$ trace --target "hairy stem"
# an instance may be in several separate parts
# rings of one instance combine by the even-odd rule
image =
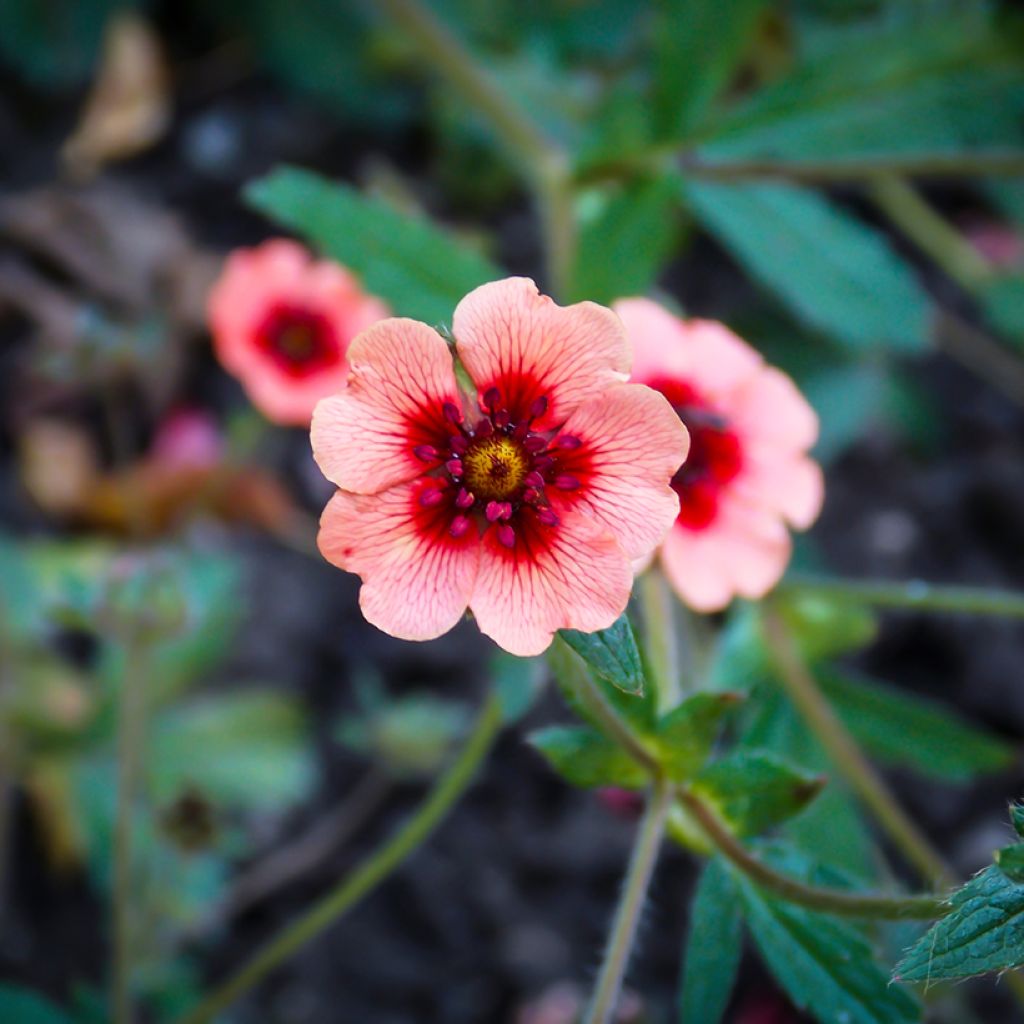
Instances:
[[[673,796],[671,788],[663,779],[654,784],[638,831],[613,925],[609,935],[602,965],[591,1003],[584,1019],[585,1024],[606,1024],[613,1019],[633,947],[646,895],[654,870]]]
[[[1024,619],[1024,594],[1005,590],[957,586],[941,586],[918,580],[897,582],[843,579],[795,575],[786,578],[780,589],[788,592],[807,593],[854,603],[918,611],[959,613],[1000,616]]]
[[[764,610],[763,621],[766,641],[777,668],[779,681],[804,721],[823,746],[830,759],[854,792],[874,816],[884,831],[926,881],[934,885],[951,884],[953,879],[942,858],[898,803],[822,694],[799,653],[785,624],[777,611],[768,604]]]
[[[260,949],[246,965],[209,995],[193,1010],[180,1019],[179,1024],[206,1024],[307,943],[335,923],[358,902],[372,891],[426,841],[448,812],[468,788],[500,730],[501,714],[497,696],[490,694],[466,743],[444,774],[438,778],[424,802],[399,830],[311,908]]]
[[[686,787],[678,787],[677,794],[679,801],[724,856],[757,884],[789,901],[812,909],[844,916],[885,919],[935,919],[947,913],[950,907],[942,898],[930,895],[901,897],[895,896],[858,894],[830,888],[805,884],[768,866],[745,848],[707,803]]]
[[[676,706],[683,696],[678,635],[673,618],[674,601],[666,578],[657,566],[652,566],[639,577],[639,593],[643,616],[647,661],[657,689],[659,709],[664,712]]]
[[[133,1020],[132,979],[134,955],[133,914],[133,892],[134,822],[142,762],[145,727],[146,695],[145,660],[147,645],[134,629],[126,641],[126,658],[120,693],[120,711],[118,732],[117,801],[113,846],[113,948],[112,1003],[114,1024],[128,1024]]]

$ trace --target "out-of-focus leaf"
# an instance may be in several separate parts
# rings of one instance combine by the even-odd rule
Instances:
[[[313,779],[313,764],[305,736],[302,717],[294,703],[282,696],[271,692],[245,691],[204,698],[166,711],[152,726],[149,751],[150,791],[156,801],[169,801],[187,788],[196,788],[215,801],[243,809],[274,809],[303,796]]]
[[[719,860],[711,859],[702,871],[691,906],[687,941],[685,947],[678,1019],[683,1024],[699,1021],[703,1024],[719,1024],[724,1015],[734,986],[742,952],[742,919],[737,891],[731,876]]]
[[[830,667],[819,669],[816,673],[820,686],[854,736],[875,756],[889,763],[906,766],[926,775],[955,782],[966,782],[980,774],[1006,769],[1016,753],[1007,742],[980,727],[969,724],[936,702],[906,693],[843,669]]]
[[[458,301],[474,287],[505,275],[484,257],[462,245],[427,220],[403,214],[382,201],[366,197],[351,187],[296,168],[281,168],[246,188],[246,197],[254,207],[283,226],[302,234],[326,254],[359,274],[368,290],[386,299],[396,314],[434,323],[448,322]]]
[[[894,979],[907,982],[920,981],[927,982],[950,978],[962,978],[1024,965],[1024,885],[1014,881],[995,865],[990,865],[950,897],[951,912],[936,923],[911,949],[895,969]]]
[[[1024,843],[1015,843],[995,851],[994,857],[995,865],[1012,881],[1018,883],[1024,882]]]
[[[1019,348],[1024,348],[1024,275],[1008,275],[996,278],[984,288],[981,299],[986,316],[993,327]]]
[[[543,660],[536,658],[522,658],[501,652],[491,659],[490,672],[492,685],[496,687],[504,721],[511,724],[521,719],[529,711],[540,692],[544,682]]]
[[[0,1020],[14,1024],[74,1024],[73,1019],[69,1014],[48,1000],[28,989],[19,986],[3,984],[0,988]]]
[[[736,707],[741,699],[738,694],[724,692],[720,693],[698,693],[691,696],[661,718],[657,726],[656,741],[661,753],[660,759],[670,777],[676,781],[685,781],[699,771],[709,755],[720,730],[725,715]]]
[[[840,45],[810,61],[707,126],[708,143],[701,154],[710,159],[761,157],[826,160],[881,153],[954,153],[968,146],[1006,146],[1020,139],[1024,110],[1024,63],[1018,43],[986,25],[986,18],[974,12],[961,16],[937,17],[885,31],[849,36]]]
[[[649,776],[620,746],[596,730],[585,726],[552,726],[532,732],[528,738],[560,775],[573,785],[584,787],[607,786],[626,788],[641,788],[649,782]]]
[[[688,181],[684,188],[685,198],[706,227],[755,279],[810,325],[830,335],[853,351],[887,347],[902,354],[922,351],[927,347],[930,301],[907,264],[892,249],[882,235],[812,190],[783,184],[716,184]]]
[[[738,750],[705,766],[693,782],[694,787],[717,806],[723,817],[742,835],[757,835],[797,815],[821,792],[827,781],[823,776],[810,774],[776,754],[754,750]]]
[[[131,0],[49,0],[45,4],[34,0],[5,0],[0,17],[0,60],[17,70],[23,77],[37,86],[51,90],[63,89],[81,84],[88,76],[99,54],[104,28],[109,17],[119,10],[131,5]]]
[[[920,1006],[908,992],[890,985],[888,975],[875,961],[872,949],[862,934],[847,922],[774,898],[756,887],[737,871],[733,876],[743,902],[745,919],[763,960],[796,1006],[809,1012],[823,1024],[841,1021],[851,1024],[912,1024],[920,1019]]]
[[[1015,831],[1019,837],[1024,838],[1024,804],[1015,802],[1011,804],[1009,810],[1011,821]]]
[[[673,177],[665,176],[628,185],[615,195],[596,197],[598,207],[583,223],[579,239],[577,264],[573,274],[573,299],[609,303],[617,298],[645,294],[654,282],[676,243],[679,231],[678,190]]]
[[[655,67],[655,108],[660,135],[682,140],[702,124],[709,106],[728,81],[751,38],[765,0],[734,0],[724,3],[714,0],[662,0],[654,23]]]
[[[585,633],[570,629],[559,630],[559,635],[585,662],[596,675],[626,693],[639,696],[643,694],[645,687],[645,677],[638,647],[627,614],[623,614],[611,627],[591,633]]]

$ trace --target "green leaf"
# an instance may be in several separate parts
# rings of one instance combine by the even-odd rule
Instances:
[[[560,630],[559,634],[565,641],[585,662],[596,675],[626,693],[633,695],[642,695],[645,687],[645,679],[639,651],[628,615],[624,613],[611,627],[591,633],[585,633],[569,629]]]
[[[1009,809],[1011,822],[1017,835],[1024,839],[1024,804],[1020,803],[1011,803]]]
[[[884,236],[812,190],[781,184],[715,184],[690,181],[684,185],[685,197],[699,218],[754,278],[811,326],[830,335],[854,351],[885,347],[904,354],[926,350],[931,302],[907,264],[892,250]]]
[[[698,771],[707,759],[720,730],[724,716],[736,706],[742,699],[737,693],[699,693],[691,696],[661,718],[657,726],[656,740],[661,753],[661,760],[670,778],[676,781],[686,781]]]
[[[273,692],[246,691],[207,697],[164,712],[153,725],[149,749],[150,788],[156,802],[172,800],[188,787],[196,787],[213,800],[242,809],[273,809],[304,796],[313,780],[313,763],[301,714],[293,701]]]
[[[891,764],[905,766],[931,777],[957,782],[967,781],[983,773],[1005,769],[1012,761],[1016,753],[1011,745],[990,732],[966,722],[940,704],[884,685],[844,669],[820,668],[816,673],[820,686],[854,736],[876,757]]]
[[[765,0],[731,0],[727,4],[717,0],[663,0],[654,23],[655,69],[654,107],[660,134],[683,141],[706,120],[705,116],[712,102],[728,82],[752,37]]]
[[[611,195],[592,195],[584,208],[584,218],[580,232],[577,263],[573,273],[572,299],[609,303],[620,297],[645,294],[651,287],[678,240],[679,232],[678,191],[674,177],[666,175],[656,179],[636,182]]]
[[[0,1020],[14,1024],[73,1024],[73,1020],[66,1012],[29,989],[18,986],[3,984],[0,988]]]
[[[911,949],[894,970],[895,980],[929,982],[944,979],[962,978],[1024,965],[1024,886],[1012,880],[997,866],[991,864],[950,897],[951,912],[936,923]]]
[[[490,675],[497,692],[502,711],[503,720],[508,724],[515,723],[528,713],[540,693],[544,682],[543,661],[539,658],[523,658],[500,652],[491,659]]]
[[[693,786],[717,806],[722,815],[740,835],[757,835],[797,815],[821,792],[827,781],[825,777],[811,774],[774,753],[752,750],[738,750],[704,767],[694,780]]]
[[[736,979],[742,952],[742,921],[736,889],[730,874],[717,859],[711,859],[702,871],[691,907],[683,970],[678,1019],[683,1024],[699,1021],[703,1024],[718,1024],[724,1017]]]
[[[618,745],[596,730],[585,726],[553,726],[532,732],[528,741],[541,752],[555,770],[572,785],[584,787],[609,786],[628,788],[642,788],[649,780],[647,773]]]
[[[742,899],[746,921],[763,960],[796,1006],[811,1013],[821,1024],[910,1024],[920,1019],[920,1007],[908,992],[890,985],[888,975],[875,961],[872,949],[863,935],[849,923],[768,896],[736,871],[734,877]]]
[[[1011,342],[1019,348],[1024,348],[1024,275],[1018,273],[1005,275],[994,279],[983,288],[980,298],[987,318],[991,324]]]
[[[432,323],[448,322],[458,301],[475,287],[505,275],[481,255],[459,243],[425,219],[404,214],[381,200],[367,197],[343,183],[331,182],[309,171],[285,167],[250,185],[245,194],[251,205],[280,224],[303,235],[327,255],[359,274],[368,290],[387,300],[396,314]]]
[[[1024,843],[1015,843],[996,851],[994,857],[995,863],[1006,876],[1016,883],[1024,882]]]
[[[1013,146],[1020,137],[1020,125],[1024,110],[1024,63],[1014,42],[989,27],[986,17],[972,14],[939,18],[885,30],[847,34],[839,45],[798,66],[786,76],[709,124],[702,156],[709,159],[752,158],[826,160],[883,154],[958,153],[968,146]]]

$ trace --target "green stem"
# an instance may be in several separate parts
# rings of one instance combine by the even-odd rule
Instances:
[[[1015,177],[1024,175],[1024,152],[1016,150],[996,150],[955,154],[922,153],[896,156],[815,160],[782,160],[769,158],[744,160],[712,160],[692,151],[684,151],[672,145],[642,150],[585,167],[578,178],[586,181],[660,172],[673,166],[689,177],[711,180],[779,179],[810,184],[830,184],[872,181],[885,174],[914,177]]]
[[[875,817],[881,827],[923,878],[933,885],[952,884],[953,878],[942,858],[898,803],[823,695],[801,657],[784,622],[777,611],[767,603],[762,614],[766,642],[778,670],[778,679],[795,707],[850,787]]]
[[[1005,590],[957,586],[940,586],[917,580],[906,582],[870,581],[794,575],[786,578],[780,589],[786,592],[805,593],[859,604],[919,611],[959,613],[1001,616],[1024,619],[1024,594]]]
[[[667,816],[673,797],[671,787],[663,780],[658,780],[649,796],[646,810],[638,831],[621,896],[591,1003],[584,1020],[585,1024],[606,1024],[613,1019],[634,944],[645,898],[653,873],[665,828]]]
[[[522,167],[536,193],[549,266],[550,286],[556,295],[564,295],[569,289],[575,256],[576,238],[575,218],[572,207],[572,175],[568,157],[502,89],[495,79],[458,38],[423,4],[415,0],[380,0],[378,5],[417,47],[423,59],[458,92],[468,107],[478,109],[512,159]]]
[[[776,871],[761,861],[743,846],[707,803],[685,786],[676,790],[679,801],[723,855],[757,884],[791,902],[823,912],[861,918],[896,919],[935,919],[949,912],[949,905],[940,897],[928,895],[900,897],[858,894],[835,889],[806,884]]]
[[[652,566],[639,577],[638,586],[645,630],[645,645],[648,664],[656,687],[660,710],[664,712],[676,706],[682,698],[680,655],[677,632],[673,619],[674,601],[665,576],[657,566]]]
[[[940,897],[929,895],[903,897],[855,893],[804,884],[765,865],[745,848],[702,797],[685,786],[679,786],[674,794],[683,811],[698,825],[712,845],[757,883],[794,903],[827,912],[861,918],[902,919],[933,919],[947,913],[949,908]],[[629,738],[622,746],[640,765],[648,770],[656,785],[662,776],[660,767],[633,732],[631,725],[608,703],[588,675],[581,673],[582,681],[575,687],[581,700],[588,690],[595,698],[586,704],[611,739]],[[594,713],[600,707],[600,715]]]
[[[141,772],[141,759],[144,742],[146,699],[145,657],[147,645],[135,630],[126,639],[126,662],[120,690],[120,712],[118,733],[117,804],[113,843],[113,950],[112,1003],[114,1024],[129,1024],[133,1019],[132,993],[134,952],[133,917],[133,870],[136,803]]]
[[[977,250],[939,214],[929,204],[914,187],[897,175],[884,174],[868,184],[867,193],[871,200],[891,221],[947,274],[965,289],[972,293],[995,276],[990,266]]]
[[[492,693],[488,698],[465,745],[450,766],[438,780],[416,812],[395,834],[303,915],[288,926],[254,955],[250,961],[181,1019],[177,1024],[206,1024],[307,943],[335,923],[358,902],[372,891],[426,841],[451,808],[465,792],[490,749],[501,727],[501,712],[497,697]]]

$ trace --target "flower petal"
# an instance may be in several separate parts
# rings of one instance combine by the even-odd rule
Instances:
[[[449,433],[443,410],[444,402],[459,403],[451,355],[444,340],[431,327],[412,319],[394,318],[376,323],[352,341],[348,354],[350,370],[348,387],[341,393],[320,401],[314,412],[311,433],[314,457],[325,476],[344,490],[371,494],[422,474],[427,466],[414,455],[414,449],[420,445],[436,446],[445,444]]]
[[[540,294],[532,279],[511,278],[478,287],[459,302],[452,321],[458,354],[481,394],[495,386],[515,422],[527,418],[534,400],[544,395],[548,400],[547,412],[535,422],[538,430],[563,422],[579,404],[614,383],[627,379],[632,355],[621,322],[608,308],[587,301],[561,308],[548,297]]]
[[[719,559],[720,550],[710,529],[698,533],[678,524],[670,532],[661,548],[661,563],[672,586],[685,604],[699,612],[712,612],[726,608],[733,595],[732,585]]]
[[[590,632],[611,626],[627,605],[633,581],[632,569],[620,546],[604,526],[569,508],[556,527],[547,527],[523,515],[517,520],[515,546],[510,550],[501,545],[493,528],[484,535],[479,573],[469,605],[481,630],[505,650],[520,656],[538,655],[548,647],[555,631],[563,627]]]
[[[613,308],[623,321],[634,352],[632,381],[656,384],[669,380],[687,383],[709,399],[721,400],[757,373],[763,364],[759,354],[721,323],[698,319],[681,319],[653,301],[641,297],[614,302]]]
[[[762,443],[769,443],[791,451],[807,451],[817,440],[819,426],[817,414],[803,396],[790,377],[776,368],[766,366],[750,380],[735,395],[730,414],[731,426],[742,435]]]
[[[458,541],[449,534],[450,517],[437,508],[423,508],[418,499],[422,489],[433,485],[425,480],[402,484],[376,495],[358,495],[338,490],[323,512],[317,544],[325,558],[341,569],[358,574],[363,580],[359,601],[366,619],[389,635],[408,640],[428,640],[453,629],[465,611],[477,576],[480,541],[474,530]]]
[[[772,510],[782,515],[796,529],[806,529],[815,521],[822,507],[824,496],[824,481],[821,469],[810,457],[761,445],[748,444],[744,452],[744,463],[740,474],[730,485],[743,500]]]
[[[641,385],[621,383],[576,409],[562,430],[581,440],[581,446],[559,456],[555,474],[567,473],[580,481],[581,487],[562,496],[553,488],[548,489],[556,503],[579,507],[610,530],[630,559],[642,558],[662,541],[679,512],[679,499],[669,482],[685,458],[690,443],[687,431],[665,398],[660,393]]]

